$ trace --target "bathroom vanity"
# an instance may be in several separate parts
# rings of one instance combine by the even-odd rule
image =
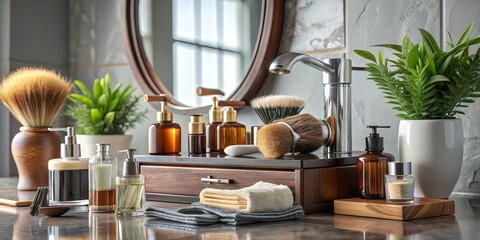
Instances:
[[[285,155],[282,159],[273,160],[263,159],[261,154],[255,154],[239,157],[233,157],[214,153],[198,155],[178,155],[174,156],[156,155],[135,155],[140,164],[141,171],[146,177],[146,184],[147,200],[183,203],[190,203],[198,200],[198,195],[203,188],[236,189],[250,186],[259,181],[262,181],[286,185],[292,190],[295,202],[303,206],[306,213],[333,211],[333,200],[337,199],[353,197],[357,196],[357,184],[355,158],[361,153],[345,154],[334,154],[326,155],[318,151],[310,154]]]

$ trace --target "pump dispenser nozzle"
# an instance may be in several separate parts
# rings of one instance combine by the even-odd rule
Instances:
[[[212,106],[209,111],[209,122],[211,123],[218,122],[222,122],[222,113],[220,109],[219,108],[219,101],[217,97],[213,97],[212,100]]]
[[[366,151],[383,151],[384,149],[383,141],[383,137],[379,137],[381,136],[377,133],[377,129],[380,128],[390,128],[390,126],[382,126],[374,125],[370,125],[366,127],[372,129],[372,133],[370,133],[368,137],[364,138],[366,139]]]
[[[135,149],[125,149],[118,152],[126,152],[127,157],[125,161],[124,162],[123,174],[124,176],[131,175],[138,175],[139,173],[139,165],[134,156],[135,151],[138,151]]]
[[[160,110],[157,114],[157,121],[160,122],[171,122],[173,119],[173,115],[172,113],[168,111],[168,98],[165,94],[161,94],[159,95],[144,95],[144,101],[147,102],[159,101],[160,103]]]
[[[68,133],[65,137],[65,142],[61,144],[61,157],[64,159],[77,159],[80,157],[81,153],[80,144],[77,144],[76,138],[75,131],[74,127],[67,127],[63,128],[48,128],[49,131],[64,131]]]

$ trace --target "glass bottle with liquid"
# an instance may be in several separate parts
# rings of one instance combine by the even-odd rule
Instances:
[[[391,128],[388,126],[375,126],[367,126],[367,128],[371,128],[372,132],[366,139],[366,150],[367,152],[359,156],[356,160],[357,169],[358,195],[360,198],[375,199],[385,199],[384,182],[384,175],[388,173],[388,162],[394,162],[394,156],[388,153],[384,153],[383,138],[377,132],[377,128]]]
[[[202,121],[202,115],[191,115],[190,117],[190,121],[188,124],[188,152],[191,154],[202,154],[206,152],[206,143],[205,126],[203,122]]]
[[[224,110],[223,115],[224,120],[222,124],[218,126],[217,131],[217,143],[219,151],[223,153],[223,151],[227,146],[234,145],[246,145],[246,129],[245,125],[237,122],[237,112],[233,107],[229,107]]]
[[[96,143],[97,150],[97,154],[89,159],[89,208],[91,212],[112,212],[115,210],[116,198],[116,187],[115,180],[117,173],[117,159],[109,153],[110,144],[102,144]]]
[[[127,149],[122,151],[127,153],[127,157],[123,165],[123,171],[122,175],[116,177],[116,185],[117,187],[116,192],[116,196],[117,202],[115,211],[117,215],[128,216],[136,216],[143,215],[145,208],[145,176],[140,173],[139,166],[138,162],[134,159],[134,153],[137,149]]]
[[[207,124],[205,129],[207,142],[206,143],[206,151],[207,153],[218,152],[217,137],[217,129],[222,123],[222,113],[218,106],[219,105],[219,101],[217,97],[213,97],[212,100],[212,106],[210,110],[209,111],[209,123]]]
[[[173,114],[168,111],[167,103],[168,99],[165,94],[162,94],[158,96],[145,95],[145,101],[160,101],[161,111],[157,112],[157,123],[152,124],[149,128],[148,135],[149,150],[149,154],[153,155],[170,154],[178,154],[181,150],[181,128],[179,124],[173,122]]]

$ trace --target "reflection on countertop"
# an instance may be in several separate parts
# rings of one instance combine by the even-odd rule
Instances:
[[[308,215],[300,220],[235,226],[220,224],[205,226],[195,226],[170,222],[147,217],[118,217],[113,214],[88,213],[87,206],[74,208],[63,216],[57,218],[41,216],[33,217],[28,214],[28,207],[12,207],[0,205],[0,221],[1,229],[0,233],[2,239],[95,239],[323,239],[372,239],[476,239],[480,234],[480,198],[456,195],[450,197],[455,201],[456,215],[409,221],[399,221],[336,215],[331,213],[315,214]],[[186,205],[182,204],[159,202],[148,202],[148,206],[160,206],[173,209]],[[2,184],[1,189],[6,187],[13,188],[10,184]],[[5,178],[0,178],[3,183]]]

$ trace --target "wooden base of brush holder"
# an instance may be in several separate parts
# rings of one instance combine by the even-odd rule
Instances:
[[[311,154],[299,154],[292,157],[289,153],[281,159],[264,159],[262,154],[256,154],[240,157],[233,157],[211,153],[207,154],[191,155],[185,154],[173,156],[145,155],[135,155],[136,159],[140,162],[141,173],[146,176],[146,186],[147,200],[186,203],[197,201],[200,191],[205,188],[236,189],[250,186],[259,181],[287,185],[292,191],[295,202],[303,206],[306,213],[311,213],[333,211],[333,200],[357,196],[357,183],[356,164],[355,159],[362,153],[358,152],[351,154],[335,154],[325,155],[318,151]]]
[[[59,135],[53,132],[48,131],[48,128],[39,128],[21,127],[20,132],[16,134],[12,140],[11,147],[12,154],[19,173],[18,190],[35,190],[39,187],[48,186],[48,161],[51,159],[60,157],[60,149],[61,139]]]

